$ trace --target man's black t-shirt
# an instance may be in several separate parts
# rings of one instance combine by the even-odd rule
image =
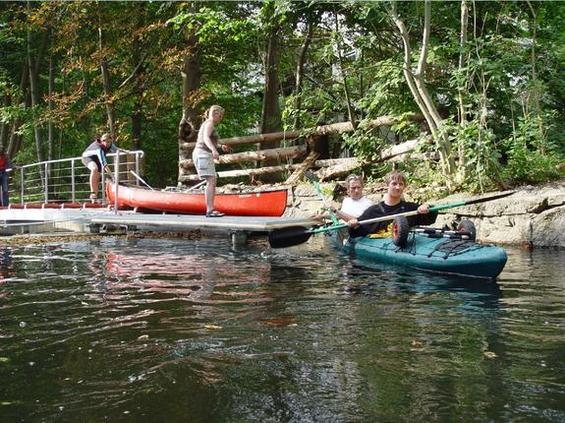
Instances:
[[[370,207],[357,219],[360,221],[406,212],[417,210],[420,205],[412,202],[401,201],[397,204],[392,206],[388,205],[383,201]],[[362,225],[355,228],[350,228],[349,231],[351,237],[359,237],[374,233],[387,228],[387,227],[392,221],[392,219],[387,221],[377,222],[372,224]],[[407,217],[410,226],[427,225],[433,224],[437,217],[437,212],[431,212],[427,214],[420,214]]]

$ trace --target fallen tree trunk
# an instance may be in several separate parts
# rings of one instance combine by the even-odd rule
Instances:
[[[357,169],[361,167],[364,163],[360,160],[356,158],[351,159],[345,159],[340,163],[332,165],[333,166],[323,168],[316,172],[317,176],[319,177],[320,181],[331,180],[343,175],[348,174]]]
[[[247,169],[224,171],[217,172],[217,176],[219,179],[226,178],[231,178],[242,177],[246,176],[253,177],[267,174],[294,170],[298,168],[301,164],[287,164],[289,165],[272,166],[268,167]],[[195,175],[184,175],[182,180],[179,182],[195,181],[200,180],[199,176],[194,174]]]
[[[333,179],[355,170],[368,163],[355,158],[346,158],[344,159],[340,159],[326,160],[327,163],[325,167],[316,172],[321,181]],[[375,162],[380,162],[397,158],[405,155],[413,151],[419,144],[420,140],[410,140],[400,144],[394,145],[381,151],[380,158]],[[317,161],[316,165],[320,164]]]
[[[295,185],[301,180],[303,175],[309,168],[313,166],[316,160],[321,154],[312,150],[308,156],[303,162],[299,164],[299,167],[295,170],[293,174],[289,176],[285,182],[285,184],[291,185]]]
[[[346,158],[328,159],[318,160],[314,163],[314,167],[328,167],[342,164],[346,162],[347,161],[353,161],[358,160],[354,157],[350,157],[352,158]]]
[[[399,155],[405,154],[414,150],[421,141],[419,140],[410,140],[400,144],[394,145],[383,150],[381,152],[379,161],[385,161]]]
[[[243,153],[228,154],[221,156],[215,162],[219,164],[228,164],[247,161],[262,161],[276,159],[284,159],[297,158],[303,156],[306,152],[308,148],[304,145],[296,146],[284,148],[280,148],[265,150],[242,152]],[[187,160],[182,160],[178,165],[186,169],[194,166],[192,158]]]
[[[220,143],[232,146],[241,144],[260,143],[287,140],[292,140],[304,136],[336,134],[348,132],[352,132],[354,129],[350,121],[325,125],[298,131],[287,131],[232,138],[221,139]],[[382,116],[372,120],[364,122],[359,127],[365,129],[369,129],[384,126],[393,125],[399,121],[395,116]],[[413,121],[423,121],[423,116],[419,114],[410,114],[406,118]],[[181,148],[191,150],[195,147],[195,143],[181,143]]]
[[[232,146],[245,144],[260,143],[266,143],[285,140],[293,140],[297,138],[301,135],[301,131],[290,131],[286,132],[278,132],[272,133],[230,138],[222,139],[218,142]],[[181,148],[188,151],[192,151],[195,146],[196,142],[186,142],[181,144]]]
[[[354,157],[348,158],[317,160],[313,163],[311,167],[316,168],[322,168],[316,172],[320,180],[331,180],[354,171],[367,163]],[[286,171],[294,171],[305,168],[302,162],[298,164],[291,164],[258,168],[221,171],[217,173],[218,179],[249,176],[251,177]],[[392,146],[382,151],[380,157],[376,162],[391,160],[398,158],[404,158],[416,148],[420,141],[418,140],[411,140],[400,144]],[[198,176],[194,174],[192,175],[183,175],[181,182],[193,181],[200,180]],[[423,159],[430,159],[425,154],[421,155]],[[228,155],[220,157],[222,159]],[[249,152],[252,153],[261,153],[259,152]],[[273,149],[277,151],[282,149]],[[299,182],[294,180],[291,182]]]

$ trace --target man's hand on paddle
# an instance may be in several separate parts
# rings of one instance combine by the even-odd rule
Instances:
[[[429,213],[429,210],[430,206],[426,204],[423,204],[419,206],[417,210],[419,214],[425,214]]]
[[[359,223],[357,218],[353,218],[347,221],[347,225],[351,228],[355,228],[359,226]]]
[[[329,218],[328,214],[323,212],[318,212],[310,216],[311,219],[316,220],[322,223],[327,219]]]

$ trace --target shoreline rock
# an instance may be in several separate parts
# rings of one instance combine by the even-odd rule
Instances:
[[[456,208],[441,213],[434,227],[440,227],[462,218],[471,219],[477,228],[477,239],[482,242],[501,244],[521,245],[529,247],[565,248],[565,180],[537,186],[529,186],[517,187],[514,194],[494,201]],[[313,215],[324,206],[313,186],[303,184],[294,188],[289,195],[289,202],[285,216],[300,217]],[[383,187],[374,187],[368,186],[365,194],[375,202],[379,202],[384,192]],[[475,197],[471,194],[457,194],[435,201],[429,199],[429,203],[447,203]],[[335,189],[335,183],[321,184],[327,199],[331,197]],[[335,204],[341,203],[341,198],[336,198]],[[410,201],[410,192],[407,192],[406,199]]]

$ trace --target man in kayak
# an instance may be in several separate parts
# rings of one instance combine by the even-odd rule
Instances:
[[[96,202],[99,184],[100,175],[102,171],[106,171],[111,179],[111,172],[108,166],[106,155],[109,153],[114,153],[118,151],[128,152],[129,151],[117,148],[113,143],[112,136],[106,132],[100,138],[93,141],[85,150],[82,155],[82,163],[91,171],[89,180],[90,186],[90,199],[92,203]]]
[[[339,218],[346,222],[358,217],[368,208],[373,205],[373,202],[365,196],[364,197],[363,190],[364,186],[362,177],[355,174],[350,174],[345,180],[347,188],[347,197],[344,198],[340,210],[333,207],[328,210]],[[318,213],[311,217],[317,220],[323,221],[330,218],[327,213]]]
[[[335,214],[340,218],[347,222],[362,215],[364,211],[374,204],[373,202],[363,195],[363,180],[361,176],[355,174],[351,174],[346,178],[347,192],[348,196],[344,198],[342,205],[340,210],[335,210]]]
[[[398,171],[393,171],[384,178],[387,185],[387,191],[383,200],[379,203],[371,206],[364,211],[358,218],[354,218],[347,221],[349,228],[349,233],[351,237],[360,237],[375,233],[386,231],[391,221],[378,222],[366,225],[359,225],[360,221],[411,211],[418,210],[418,215],[408,217],[410,226],[423,225],[429,225],[434,223],[437,217],[437,212],[429,212],[429,206],[424,204],[422,206],[412,202],[403,201],[402,196],[407,183],[404,174]]]

